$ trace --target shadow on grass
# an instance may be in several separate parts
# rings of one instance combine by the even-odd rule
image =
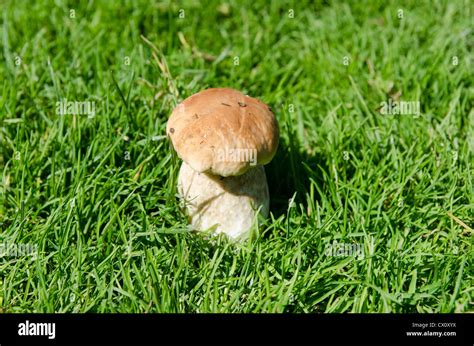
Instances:
[[[291,140],[281,139],[278,150],[272,161],[265,168],[270,194],[270,211],[278,218],[287,213],[290,199],[296,194],[294,203],[306,203],[306,194],[310,194],[310,179],[312,178],[319,186],[323,186],[322,171],[328,172],[327,161],[324,157],[318,156],[312,156],[303,149],[295,134],[290,134]],[[315,198],[319,201],[319,196],[316,191]]]

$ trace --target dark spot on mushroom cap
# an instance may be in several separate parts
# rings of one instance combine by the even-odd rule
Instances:
[[[242,107],[246,107],[247,105],[246,104],[242,102],[238,102],[239,106]]]
[[[174,131],[174,128],[170,128],[170,133],[174,133],[175,129]]]
[[[230,107],[232,106],[226,103],[221,102],[223,103],[220,104]]]
[[[198,119],[199,118],[198,114],[195,113],[194,116],[194,118]]]

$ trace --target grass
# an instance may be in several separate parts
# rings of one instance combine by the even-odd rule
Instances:
[[[0,243],[37,245],[37,256],[0,256],[0,312],[466,312],[473,311],[473,185],[474,113],[472,4],[468,1],[422,1],[320,2],[311,5],[302,1],[191,2],[105,1],[74,2],[1,0],[0,39],[0,120],[1,152]],[[180,163],[164,136],[167,118],[178,101],[207,87],[233,87],[271,104],[281,127],[281,142],[276,157],[266,168],[271,198],[271,216],[261,223],[256,240],[237,246],[222,237],[207,240],[189,231],[175,195],[176,176]],[[96,116],[56,114],[57,101],[95,101]],[[382,115],[380,103],[390,100],[420,102],[420,115]],[[364,256],[328,256],[328,248],[335,243],[358,246]]]

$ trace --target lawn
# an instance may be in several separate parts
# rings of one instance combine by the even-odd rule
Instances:
[[[0,312],[474,312],[473,261],[474,196],[473,183],[474,122],[473,47],[473,5],[471,1],[323,1],[310,4],[303,1],[187,1],[183,2],[125,1],[6,1],[0,1],[0,168],[0,251]],[[165,135],[166,122],[173,108],[184,98],[209,87],[232,87],[270,104],[278,120],[281,134],[279,150],[271,163],[265,166],[271,198],[270,216],[255,228],[253,240],[239,244],[222,237],[207,238],[190,231],[176,195],[177,174],[181,163]],[[59,110],[69,102],[88,106],[94,111],[71,114]],[[414,109],[392,107],[403,102],[414,105]]]

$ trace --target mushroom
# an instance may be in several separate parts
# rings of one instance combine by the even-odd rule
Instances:
[[[216,233],[224,233],[234,239],[246,239],[258,214],[266,218],[269,211],[269,191],[263,166],[271,161],[277,150],[279,138],[278,122],[267,104],[229,88],[211,88],[191,96],[178,105],[173,111],[167,123],[167,133],[178,155],[183,161],[178,178],[178,196],[184,203],[192,227],[199,231],[212,230]]]

